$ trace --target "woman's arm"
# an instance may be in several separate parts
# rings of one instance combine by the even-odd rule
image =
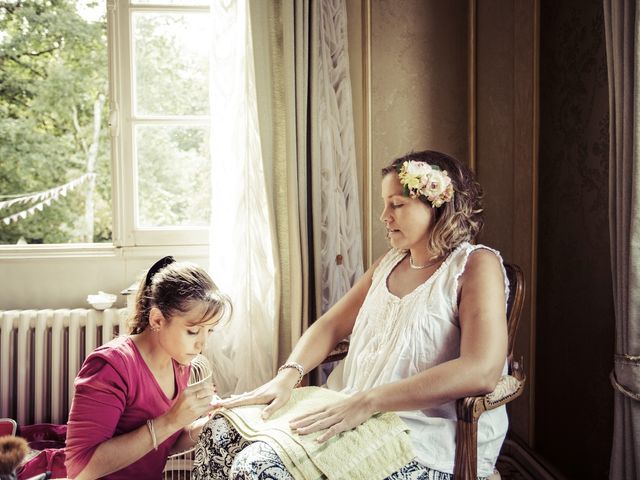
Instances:
[[[339,341],[347,337],[352,332],[357,315],[372,283],[373,273],[381,259],[378,259],[345,295],[310,327],[305,332],[296,344],[287,362],[296,362],[304,368],[305,373],[316,367],[324,360]],[[262,417],[266,418],[287,402],[299,376],[297,369],[289,368],[279,372],[275,378],[253,391],[226,399],[213,406],[229,408],[249,404],[271,403],[264,410]]]
[[[302,434],[328,429],[318,440],[324,441],[340,432],[354,428],[377,412],[388,411],[406,411],[430,408],[466,396],[484,394],[493,390],[500,378],[507,352],[507,334],[503,272],[498,257],[489,251],[482,249],[471,254],[461,280],[459,311],[461,334],[460,357],[440,364],[411,377],[355,394],[348,399],[299,419],[291,423],[292,429]]]

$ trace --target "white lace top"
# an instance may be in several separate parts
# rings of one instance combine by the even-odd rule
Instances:
[[[455,249],[430,278],[403,298],[398,298],[388,290],[387,281],[390,272],[407,255],[405,251],[391,250],[384,256],[373,275],[372,284],[356,320],[347,357],[334,369],[327,382],[329,388],[347,393],[354,393],[412,376],[438,364],[458,357],[460,352],[460,331],[457,302],[458,296],[458,279],[464,270],[469,254],[480,247],[495,253],[502,260],[498,252],[481,245],[472,245],[465,242]],[[429,467],[443,472],[452,473],[454,464],[456,420],[455,402],[450,402],[435,408],[397,413],[409,426],[418,461]],[[478,476],[486,476],[492,474],[508,425],[506,410],[503,406],[481,415],[478,427]],[[505,272],[505,298],[508,298],[508,280]],[[508,370],[505,359],[504,374]]]

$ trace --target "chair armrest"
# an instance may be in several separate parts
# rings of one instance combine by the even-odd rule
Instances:
[[[506,404],[510,402],[522,394],[526,381],[526,377],[523,371],[519,368],[517,363],[514,363],[513,371],[511,375],[504,375],[499,381],[494,391],[482,396],[473,396],[460,399],[456,402],[456,410],[458,419],[467,422],[477,422],[481,414],[485,412]]]
[[[482,396],[465,397],[456,401],[457,424],[456,429],[456,446],[454,476],[455,480],[477,480],[477,429],[479,416],[486,411],[494,409],[511,401],[521,395],[524,388],[526,378],[518,363],[514,361],[511,375],[506,375],[501,378],[493,392]]]
[[[349,348],[349,343],[350,343],[349,339],[344,339],[339,342],[336,346],[329,354],[321,363],[323,364],[341,360],[347,355]]]

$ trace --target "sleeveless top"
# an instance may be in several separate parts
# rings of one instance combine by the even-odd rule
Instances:
[[[413,376],[431,367],[459,357],[461,340],[458,310],[459,278],[464,271],[470,253],[479,248],[490,250],[502,261],[499,252],[482,245],[473,245],[465,241],[455,249],[426,281],[404,297],[398,298],[388,290],[387,281],[390,273],[406,255],[406,251],[392,249],[383,258],[374,272],[371,286],[356,319],[347,356],[333,371],[326,382],[329,388],[351,394]],[[410,429],[411,438],[419,462],[440,472],[453,473],[455,453],[456,419],[455,400],[429,409],[397,412]],[[482,477],[491,475],[508,427],[508,422],[505,405],[482,414],[478,423],[478,475]],[[508,280],[503,267],[505,283],[505,299],[508,298]],[[506,358],[502,374],[507,374]]]

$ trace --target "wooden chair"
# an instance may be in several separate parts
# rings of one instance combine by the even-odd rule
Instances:
[[[508,352],[508,375],[503,376],[493,392],[482,396],[467,397],[458,399],[456,403],[457,421],[456,446],[454,476],[455,480],[477,480],[477,425],[481,414],[505,404],[520,396],[524,388],[526,378],[522,366],[522,361],[513,361],[513,351],[517,329],[524,302],[525,288],[524,276],[520,267],[514,264],[504,264],[510,287],[509,296],[507,302]],[[345,357],[348,351],[348,340],[342,340],[330,354],[323,363],[340,360]]]

